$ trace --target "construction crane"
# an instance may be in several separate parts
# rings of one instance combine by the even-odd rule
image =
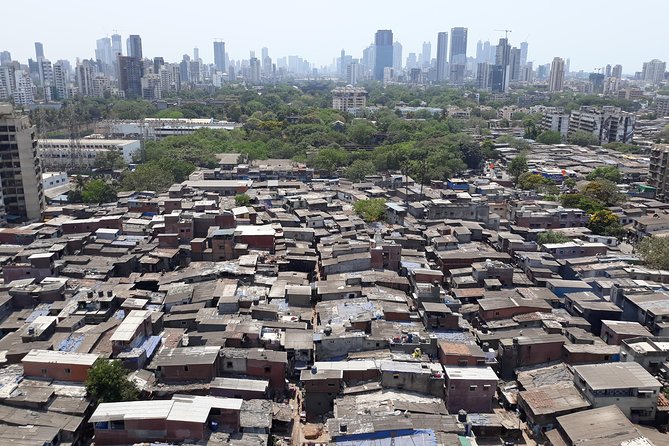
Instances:
[[[494,31],[501,32],[505,32],[505,37],[508,41],[508,33],[512,32],[512,30],[504,29],[500,29],[502,30],[496,30]]]

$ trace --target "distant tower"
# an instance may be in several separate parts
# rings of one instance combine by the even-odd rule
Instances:
[[[565,70],[565,61],[561,58],[555,57],[551,65],[549,87],[549,91],[554,92],[561,92],[563,89]]]
[[[226,72],[225,46],[225,42],[221,41],[214,41],[214,63],[217,70],[221,72]]]
[[[437,82],[442,82],[448,79],[448,65],[447,61],[448,47],[448,32],[439,32],[437,42],[437,53],[436,57],[437,69]]]
[[[138,35],[130,35],[126,42],[127,49],[127,53],[128,57],[133,57],[140,60],[143,58],[141,37]]]
[[[39,62],[39,60],[44,58],[44,53],[43,44],[40,42],[36,42],[34,43],[36,55],[36,58]]]
[[[422,67],[427,67],[430,65],[431,61],[431,42],[423,42],[422,48],[421,59],[421,63]]]
[[[386,67],[393,68],[393,34],[392,30],[378,30],[375,35],[374,70],[373,69],[374,79],[382,81],[384,78],[384,70]]]
[[[618,64],[612,68],[612,77],[614,77],[618,79],[621,79],[622,75],[622,65]]]
[[[121,35],[117,34],[113,34],[111,37],[112,51],[113,60],[116,61],[117,56],[123,54],[122,51],[122,40]]]
[[[520,52],[521,50],[520,56],[520,60],[521,68],[525,66],[527,63],[528,47],[528,43],[526,42],[521,42],[520,47]]]
[[[402,68],[402,53],[403,49],[402,45],[399,41],[395,41],[393,44],[393,67],[396,71],[400,71]]]

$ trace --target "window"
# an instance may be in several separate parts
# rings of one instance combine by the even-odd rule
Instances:
[[[232,368],[233,366],[233,365],[232,361],[227,361],[226,364],[226,368]]]
[[[469,387],[469,391],[476,391],[477,389],[477,385],[470,385]]]
[[[267,366],[268,367],[264,367],[264,372],[266,373],[270,373],[271,371],[271,367]]]
[[[189,366],[187,365],[184,366],[184,371],[187,372],[189,371]]]
[[[483,385],[483,389],[485,390],[489,390],[491,386],[492,385],[487,384],[485,385]]]
[[[45,376],[47,375],[47,371],[48,372],[46,368],[42,368],[44,369],[41,369],[41,374]]]
[[[70,374],[71,373],[71,369],[69,368],[65,368],[64,371],[66,374]]]
[[[399,374],[394,374],[393,377],[393,379],[399,379]]]

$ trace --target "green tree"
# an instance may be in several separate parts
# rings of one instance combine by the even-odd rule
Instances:
[[[94,179],[87,182],[84,186],[81,195],[82,200],[87,203],[97,203],[99,204],[113,202],[117,200],[117,193],[114,187],[101,179]]]
[[[376,132],[376,128],[372,124],[365,121],[354,121],[354,123],[347,129],[347,133],[351,141],[357,144],[362,145],[371,145],[374,139],[374,135]]]
[[[121,186],[123,190],[132,191],[140,191],[147,190],[154,191],[159,193],[167,191],[174,182],[174,177],[172,173],[160,167],[159,163],[154,161],[137,166],[135,171],[126,173],[121,182]]]
[[[244,193],[240,194],[235,195],[235,204],[238,206],[247,206],[251,201],[251,197],[248,195]]]
[[[155,114],[157,118],[179,119],[184,118],[184,114],[182,111],[173,109],[164,109]]]
[[[561,134],[556,131],[544,131],[537,136],[536,141],[543,144],[553,145],[554,144],[560,144],[562,141]]]
[[[102,153],[98,155],[95,159],[94,166],[99,169],[106,170],[113,170],[126,168],[127,164],[120,153],[114,150],[110,150]]]
[[[533,174],[529,172],[523,172],[518,178],[518,185],[521,189],[526,190],[531,190],[544,191],[548,189],[548,186],[554,186],[554,182],[550,180],[545,178],[539,174]]]
[[[367,175],[371,175],[375,173],[376,169],[374,164],[372,161],[359,159],[360,160],[356,160],[344,170],[344,177],[352,181],[357,182],[362,181]]]
[[[567,208],[575,208],[580,209],[589,214],[591,214],[604,208],[604,205],[598,200],[580,193],[568,193],[560,196],[560,200],[562,205]]]
[[[528,170],[527,157],[523,154],[519,154],[509,163],[508,172],[514,179],[514,181],[518,181],[519,176]]]
[[[89,370],[87,379],[85,385],[88,393],[99,403],[130,401],[138,400],[139,392],[133,383],[126,378],[129,372],[120,362],[116,360],[98,359]]]
[[[606,179],[599,179],[590,182],[583,188],[582,193],[586,196],[590,197],[600,202],[605,207],[615,206],[624,201],[625,197],[619,193],[616,184]]]
[[[568,141],[569,143],[581,146],[598,145],[600,141],[593,134],[583,131],[576,131],[569,134],[568,137]]]
[[[339,148],[330,147],[326,147],[319,150],[312,162],[313,167],[329,175],[334,174],[337,169],[347,164],[349,156],[347,151]]]
[[[596,168],[586,176],[586,180],[592,181],[602,179],[610,181],[614,183],[620,183],[622,180],[622,176],[618,168],[614,166],[608,166],[604,167],[598,167]]]
[[[365,200],[359,200],[354,203],[354,210],[361,218],[367,222],[374,222],[384,219],[386,208],[384,199],[367,199]]]
[[[537,243],[540,245],[546,244],[561,243],[565,243],[571,241],[571,238],[561,233],[556,232],[548,230],[537,235]]]
[[[619,218],[614,213],[607,209],[603,209],[593,213],[590,217],[587,227],[595,234],[598,235],[613,236],[618,237],[622,235],[623,229]]]
[[[638,247],[638,251],[641,257],[647,266],[658,269],[669,270],[669,237],[655,237],[651,236],[643,238]]]

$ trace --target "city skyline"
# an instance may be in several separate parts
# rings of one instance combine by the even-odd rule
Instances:
[[[72,11],[85,10],[83,1],[70,2],[67,13],[57,5],[39,3],[40,14],[33,17],[29,32],[15,20],[0,28],[0,40],[15,60],[23,62],[35,57],[34,42],[43,42],[45,58],[53,61],[64,59],[72,61],[94,57],[97,40],[108,37],[117,32],[125,41],[132,33],[142,36],[143,53],[145,57],[161,56],[167,61],[179,61],[184,53],[191,53],[193,47],[199,47],[204,63],[214,63],[213,40],[225,40],[229,57],[234,60],[247,59],[249,51],[267,47],[272,58],[298,54],[318,67],[329,66],[342,49],[359,59],[364,49],[373,41],[376,29],[392,29],[395,40],[401,42],[406,54],[413,52],[419,53],[423,42],[431,42],[436,49],[438,33],[456,27],[468,28],[467,55],[474,55],[478,40],[494,42],[505,35],[499,29],[511,29],[508,42],[516,47],[522,41],[529,41],[530,48],[527,60],[542,64],[549,63],[555,57],[570,58],[572,71],[589,71],[607,64],[621,64],[625,73],[641,71],[643,62],[657,58],[667,60],[666,51],[663,45],[661,14],[650,14],[639,27],[640,32],[592,34],[592,17],[609,24],[624,17],[614,8],[602,8],[601,2],[578,3],[578,17],[569,12],[575,10],[566,6],[576,1],[567,1],[564,8],[551,12],[551,20],[537,20],[534,16],[535,3],[524,0],[513,3],[513,12],[501,19],[480,14],[480,8],[473,9],[460,5],[429,2],[424,6],[432,12],[421,17],[420,29],[407,21],[406,12],[398,7],[379,8],[374,4],[361,4],[345,1],[340,8],[328,10],[328,17],[318,17],[305,1],[294,2],[289,12],[285,6],[269,3],[262,3],[263,14],[248,20],[233,20],[221,25],[219,15],[181,11],[176,15],[162,9],[155,10],[151,5],[121,0],[116,8],[105,12],[105,22],[86,20],[77,22],[75,39],[55,24],[76,16]],[[248,14],[240,5],[230,4],[225,7],[225,16]],[[328,32],[330,26],[334,27],[344,19],[348,20],[346,33]],[[499,4],[486,0],[480,3],[482,8],[498,8]],[[9,4],[4,10],[10,15],[20,7]],[[349,4],[357,10],[358,14],[350,14]],[[27,0],[20,9],[36,1]],[[132,8],[134,14],[126,14],[127,8]],[[247,32],[250,25],[257,32]],[[447,22],[439,18],[449,16]],[[212,11],[217,4],[211,3]]]

